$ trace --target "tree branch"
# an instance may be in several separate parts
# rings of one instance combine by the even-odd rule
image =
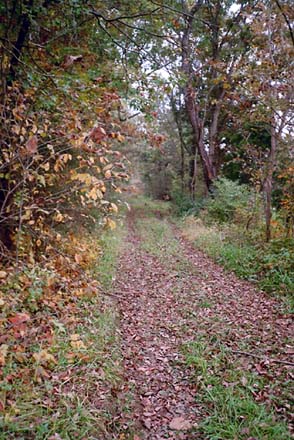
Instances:
[[[288,18],[284,12],[282,7],[279,1],[280,0],[275,0],[275,2],[281,12],[288,27],[290,34],[293,46],[294,46],[294,33],[290,22]]]

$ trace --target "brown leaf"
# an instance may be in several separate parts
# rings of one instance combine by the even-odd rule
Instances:
[[[14,317],[9,318],[10,323],[15,327],[19,326],[24,323],[30,320],[30,315],[26,313],[22,312],[20,312],[13,316]]]
[[[38,143],[37,136],[33,135],[35,136],[30,137],[28,141],[27,140],[25,147],[26,145],[26,150],[29,155],[32,155],[36,153],[37,151]]]
[[[8,353],[8,348],[9,348],[7,344],[2,344],[0,347],[0,365],[3,366],[5,365],[5,361]]]
[[[76,61],[78,61],[82,59],[83,57],[82,55],[72,56],[74,55],[69,55],[65,57],[65,62],[64,60],[63,66],[64,68],[68,68],[70,66]]]
[[[106,137],[106,133],[104,129],[101,127],[94,127],[90,133],[90,137],[93,141],[98,143]]]
[[[169,425],[170,429],[175,430],[188,430],[192,428],[192,424],[187,420],[183,417],[174,417],[170,423]]]
[[[0,272],[0,279],[3,279],[7,277],[7,272],[6,272],[2,270]]]

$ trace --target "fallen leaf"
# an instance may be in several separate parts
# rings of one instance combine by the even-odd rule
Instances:
[[[170,423],[169,425],[170,429],[175,430],[188,430],[192,428],[192,424],[188,420],[183,417],[174,417]]]
[[[41,350],[40,352],[36,353],[33,354],[33,357],[38,364],[46,365],[52,363],[57,364],[55,357],[46,350]]]
[[[65,60],[63,64],[64,69],[65,68],[68,68],[70,66],[76,61],[78,61],[82,59],[84,57],[81,55],[77,55],[75,56],[71,55],[67,55],[65,58]]]
[[[8,345],[6,344],[2,344],[0,347],[0,365],[3,366],[5,365],[5,360],[7,356],[8,352]]]
[[[35,136],[30,137],[28,141],[26,143],[26,149],[27,153],[31,155],[36,153],[37,152],[37,148],[38,144],[37,136],[33,135]]]
[[[10,323],[15,327],[19,326],[24,323],[30,320],[30,316],[29,314],[24,312],[20,312],[13,316],[14,317],[9,318]]]
[[[110,179],[112,175],[110,170],[107,170],[104,175],[106,179]]]
[[[106,227],[107,227],[112,230],[114,230],[116,228],[116,224],[114,220],[113,222],[113,220],[108,218],[106,221]]]
[[[70,336],[71,342],[71,346],[76,349],[85,349],[86,347],[84,343],[81,339],[81,336],[78,334],[73,334]]]

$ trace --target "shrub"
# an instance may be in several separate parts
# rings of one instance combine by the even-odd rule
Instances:
[[[204,201],[202,198],[198,198],[195,200],[193,200],[190,194],[182,190],[180,182],[174,178],[172,185],[171,196],[172,203],[174,207],[175,214],[180,216],[185,215],[190,215],[199,216],[200,211],[203,207]]]
[[[241,185],[226,178],[220,178],[215,182],[214,189],[206,204],[206,209],[208,216],[211,220],[222,223],[235,220],[236,218],[240,222],[249,221],[249,213],[252,212],[252,208],[255,203],[254,195],[245,184]]]

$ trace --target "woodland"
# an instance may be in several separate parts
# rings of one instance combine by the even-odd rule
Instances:
[[[70,440],[74,439],[169,440],[287,440],[293,438],[294,238],[294,9],[292,0],[1,0],[0,5],[0,123],[1,137],[0,166],[0,439]]]

